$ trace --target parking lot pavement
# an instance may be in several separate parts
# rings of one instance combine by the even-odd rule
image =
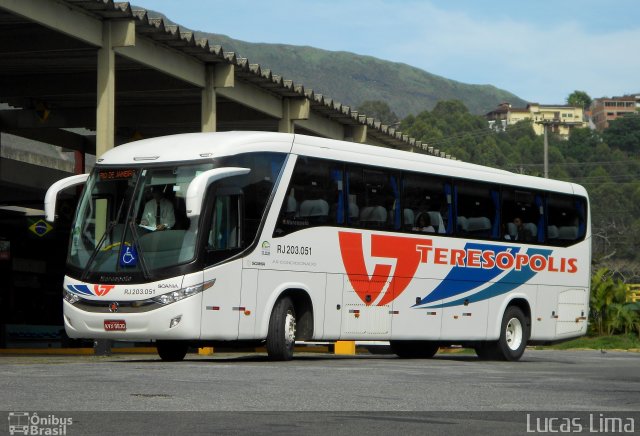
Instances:
[[[520,428],[527,412],[543,413],[600,412],[613,414],[640,410],[640,353],[586,351],[527,351],[520,362],[483,362],[470,354],[439,354],[431,360],[402,360],[389,355],[336,356],[328,354],[297,353],[292,362],[269,362],[264,354],[223,353],[210,356],[188,355],[186,361],[174,363],[161,362],[155,355],[116,355],[109,357],[79,356],[0,356],[0,410],[10,411],[105,412],[147,412],[167,412],[150,421],[160,423],[169,413],[212,412],[214,422],[227,422],[230,416],[242,416],[233,422],[247,422],[246,413],[256,414],[269,421],[276,414],[306,412],[307,421],[344,423],[344,413],[353,415],[352,423],[377,418],[387,424],[397,422],[412,428],[428,418],[437,426],[438,418],[448,417],[466,429],[482,423],[482,427]],[[133,425],[139,421],[136,413],[123,420]]]

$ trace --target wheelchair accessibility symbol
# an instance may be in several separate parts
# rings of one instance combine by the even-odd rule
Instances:
[[[124,246],[123,250],[121,250],[120,259],[120,266],[125,267],[132,267],[137,265],[137,253],[134,246]]]

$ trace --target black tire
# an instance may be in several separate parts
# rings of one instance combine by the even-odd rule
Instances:
[[[439,344],[433,341],[420,341],[416,340],[404,341],[395,340],[390,342],[391,350],[400,358],[408,359],[411,358],[419,358],[428,359],[433,357],[438,352]]]
[[[182,361],[185,357],[187,353],[189,346],[186,341],[164,340],[157,340],[156,345],[157,351],[160,357],[163,361],[172,362]]]
[[[524,352],[529,338],[530,330],[530,323],[520,308],[516,306],[510,306],[505,311],[501,325],[501,332],[500,337],[497,343],[497,348],[500,353],[502,359],[508,361],[516,361],[520,359]]]
[[[497,342],[486,343],[475,348],[479,358],[483,360],[492,360],[515,361],[519,360],[524,352],[529,338],[530,330],[530,326],[529,321],[519,307],[511,306],[505,310],[501,324],[500,337]]]
[[[497,342],[492,342],[488,343],[484,343],[475,347],[475,351],[478,356],[480,360],[502,360],[500,352],[497,346]]]
[[[285,297],[277,301],[274,307],[270,318],[266,346],[269,359],[273,361],[288,361],[293,358],[293,354],[295,342],[296,324],[295,311],[291,298]]]

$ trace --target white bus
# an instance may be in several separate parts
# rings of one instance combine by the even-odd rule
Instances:
[[[580,186],[420,154],[301,135],[260,132],[188,133],[143,140],[113,148],[100,157],[90,175],[72,176],[51,186],[44,201],[48,220],[54,221],[56,193],[71,186],[85,183],[72,228],[63,293],[64,323],[68,337],[125,340],[155,340],[162,360],[183,360],[189,346],[265,344],[271,360],[291,360],[295,341],[387,340],[398,357],[432,357],[441,346],[456,344],[475,348],[480,358],[519,360],[526,345],[564,340],[586,334],[590,279],[590,219],[587,192]]]

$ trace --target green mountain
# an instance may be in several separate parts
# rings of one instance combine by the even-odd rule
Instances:
[[[347,52],[334,52],[311,47],[280,44],[252,43],[231,38],[225,35],[195,31],[196,38],[208,38],[210,45],[220,45],[225,52],[233,52],[239,57],[247,58],[250,63],[259,63],[262,69],[270,69],[274,73],[314,91],[354,108],[366,101],[385,101],[400,118],[434,108],[438,101],[456,99],[462,101],[472,114],[483,114],[494,109],[499,103],[507,101],[516,106],[525,106],[526,102],[510,92],[488,85],[471,85],[447,79],[406,64],[393,62]],[[159,12],[148,10],[149,16],[163,18],[166,24],[178,24]],[[182,31],[188,30],[180,26]]]
[[[326,95],[344,104],[355,107],[368,100],[379,100],[387,102],[393,111],[401,117],[433,109],[438,101],[457,99],[463,102],[472,113],[483,114],[493,109],[501,102],[508,101],[515,106],[525,106],[526,102],[513,94],[490,85],[471,85],[447,79],[406,64],[393,62],[347,52],[334,52],[311,47],[280,44],[252,43],[237,40],[224,35],[200,32],[195,32],[196,37],[208,39],[211,44],[221,45],[226,52],[233,51],[237,56],[248,58],[251,63],[257,63],[277,74],[314,90],[314,92]]]

